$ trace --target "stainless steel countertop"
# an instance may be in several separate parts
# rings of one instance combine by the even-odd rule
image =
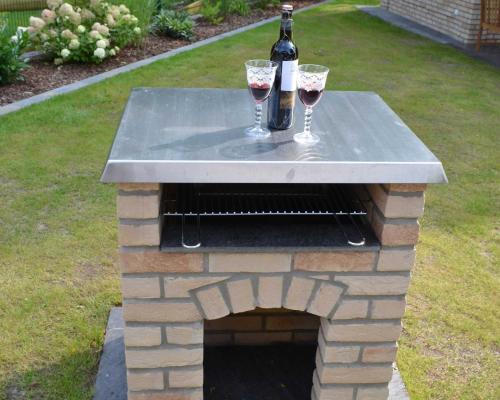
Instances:
[[[311,146],[296,144],[292,137],[294,133],[303,129],[303,106],[297,103],[295,127],[289,130],[274,132],[270,139],[257,141],[246,136],[242,131],[253,122],[253,102],[247,90],[230,89],[174,89],[143,88],[133,90],[125,110],[101,178],[102,182],[138,182],[247,183],[445,183],[447,179],[441,163],[433,154],[377,94],[369,92],[325,92],[313,115],[313,130],[321,136],[321,142]]]

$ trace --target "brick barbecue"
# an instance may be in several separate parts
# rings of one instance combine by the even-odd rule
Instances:
[[[387,399],[402,321],[419,232],[418,219],[424,212],[424,192],[428,183],[447,182],[441,164],[398,117],[374,93],[328,92],[318,106],[314,128],[322,131],[322,141],[312,148],[299,148],[290,138],[294,131],[277,133],[267,142],[255,143],[241,133],[246,122],[251,123],[251,100],[244,90],[137,89],[132,93],[108,159],[102,181],[118,183],[119,248],[124,314],[129,400],[203,400],[204,372],[204,345],[267,345],[275,343],[317,343],[316,367],[310,378],[313,384],[310,399]],[[233,215],[222,216],[220,225],[211,222],[219,219],[197,216],[207,210],[196,203],[197,213],[175,214],[190,198],[181,196],[185,188],[243,189],[259,183],[260,195],[279,188],[286,198],[292,189],[309,190],[314,185],[325,190],[345,190],[352,195],[363,212],[359,215],[321,213],[317,223],[308,221],[309,214],[299,216],[307,221],[294,233],[295,216],[293,210],[284,224],[260,215],[258,228],[251,224],[256,217],[241,215],[228,206]],[[342,228],[347,220],[359,221],[356,229],[316,237],[314,232],[327,224]],[[348,243],[352,232],[363,236],[363,242]],[[254,230],[258,233],[239,236],[239,232]]]

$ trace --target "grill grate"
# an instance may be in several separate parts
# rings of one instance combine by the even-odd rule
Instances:
[[[317,185],[300,186],[295,188],[290,186],[275,187],[276,190],[268,191],[264,188],[235,185],[218,187],[216,191],[209,186],[197,185],[179,185],[174,192],[167,192],[166,197],[167,206],[164,214],[174,216],[214,216],[231,215],[237,216],[294,215],[331,215],[366,215],[366,210],[353,190],[345,186]]]
[[[354,190],[348,185],[237,185],[233,184],[225,185],[212,185],[180,184],[176,186],[170,186],[164,195],[165,203],[164,216],[181,217],[182,231],[182,245],[186,248],[196,248],[201,246],[201,217],[222,216],[318,216],[332,217],[332,223],[336,223],[342,231],[347,243],[353,246],[361,246],[365,244],[365,239],[359,226],[362,222],[360,217],[366,215],[366,209]],[[197,237],[193,240],[185,240],[185,226],[194,224]],[[353,226],[355,234],[352,229],[346,229],[347,225]]]

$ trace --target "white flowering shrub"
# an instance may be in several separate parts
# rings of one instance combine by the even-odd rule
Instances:
[[[56,65],[68,62],[88,62],[99,63],[109,57],[115,56],[124,46],[137,41],[141,38],[141,30],[138,26],[138,20],[125,5],[116,6],[101,0],[86,0],[81,3],[83,7],[76,7],[61,0],[47,0],[47,9],[43,10],[40,17],[31,17],[28,29],[32,43],[38,48],[52,57]]]

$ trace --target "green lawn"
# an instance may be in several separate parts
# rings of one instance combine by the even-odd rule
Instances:
[[[12,35],[16,33],[17,27],[21,26],[25,27],[29,25],[29,16],[39,16],[42,10],[34,10],[32,11],[26,11],[4,12],[0,12],[0,20],[5,19],[7,23],[7,32]]]
[[[0,118],[0,399],[90,399],[108,310],[120,301],[116,256],[115,186],[99,184],[100,174],[130,89],[139,86],[245,87],[243,61],[248,58],[266,57],[279,28],[276,22],[198,49]],[[340,5],[331,4],[296,16],[295,38],[301,50],[301,62],[323,63],[332,68],[327,89],[375,91],[381,95],[443,162],[451,184],[431,187],[427,193],[427,210],[422,222],[422,232],[398,362],[412,399],[500,399],[500,372],[499,195],[500,71],[449,48],[417,37],[357,11],[345,1]]]

